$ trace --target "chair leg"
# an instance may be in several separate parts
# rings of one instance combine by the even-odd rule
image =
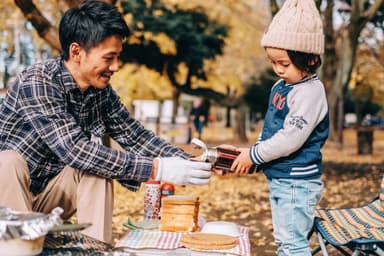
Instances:
[[[321,251],[321,247],[320,246],[311,251],[311,255],[314,256],[319,252]]]
[[[384,256],[384,252],[381,248],[377,247],[374,252],[375,252],[376,255],[380,256]]]
[[[351,256],[356,256],[360,255],[360,251],[361,250],[357,249],[355,250],[354,250]]]
[[[316,232],[320,246],[321,250],[323,254],[323,256],[328,256],[328,253],[326,248],[326,244],[325,244],[323,239],[320,233],[318,232]]]
[[[352,254],[353,256],[358,255],[363,255],[367,256],[369,255],[384,256],[384,252],[380,245],[376,244],[361,244],[356,246],[353,248],[349,248],[356,254]]]
[[[351,253],[348,252],[341,247],[339,246],[336,247],[335,245],[335,249],[336,249],[344,255],[347,256],[351,256]],[[359,252],[357,255],[359,255],[360,251]]]
[[[316,232],[320,246],[321,250],[323,254],[323,256],[328,256],[328,253],[326,247],[329,244],[326,240],[324,243],[324,240],[320,233],[318,232]],[[348,256],[351,254],[349,253],[340,247],[338,246],[334,246],[335,250],[336,249],[343,254],[343,255]],[[315,251],[316,252],[311,254],[314,255],[319,251]],[[359,255],[358,253],[357,255]],[[354,254],[353,256],[355,256]]]

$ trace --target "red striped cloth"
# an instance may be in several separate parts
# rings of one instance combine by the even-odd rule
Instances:
[[[126,247],[136,249],[154,248],[159,249],[166,249],[170,250],[175,249],[181,247],[179,243],[180,239],[183,234],[188,234],[185,232],[167,232],[148,230],[131,230],[128,234],[123,237],[116,245],[117,248],[122,248]],[[249,237],[249,228],[244,226],[239,226],[241,235],[238,238],[236,247],[228,249],[220,250],[213,250],[213,252],[229,253],[229,254],[249,256],[251,253]]]

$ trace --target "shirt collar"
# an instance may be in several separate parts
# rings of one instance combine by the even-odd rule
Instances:
[[[64,61],[61,56],[59,57],[57,57],[57,64],[58,64],[61,76],[61,81],[64,87],[65,92],[67,93],[71,91],[76,90],[80,91],[78,88],[76,83],[71,74],[67,68],[64,63]]]
[[[302,79],[294,83],[287,83],[284,85],[288,86],[291,86],[303,83],[311,80],[315,80],[318,79],[317,75],[315,74],[311,74],[313,75],[306,76]]]
[[[88,95],[96,92],[98,90],[93,87],[90,87],[85,91],[80,90],[77,85],[72,75],[69,71],[65,65],[63,60],[62,57],[58,57],[57,59],[60,71],[62,84],[63,84],[65,92],[68,93],[70,92],[75,93],[83,94],[84,95]]]

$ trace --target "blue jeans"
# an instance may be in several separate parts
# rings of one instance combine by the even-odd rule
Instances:
[[[277,248],[278,256],[294,255],[307,256],[311,255],[308,238],[307,237],[313,225],[315,212],[315,208],[321,198],[323,184],[321,179],[304,180],[290,179],[268,179],[270,194],[270,200],[272,216],[273,232]]]
[[[200,140],[201,138],[201,136],[204,125],[204,122],[199,120],[197,117],[194,121],[194,125],[199,137]]]

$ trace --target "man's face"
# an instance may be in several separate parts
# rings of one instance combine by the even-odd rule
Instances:
[[[76,64],[72,70],[70,70],[79,88],[85,91],[91,86],[99,89],[103,89],[107,87],[112,75],[119,69],[119,56],[122,50],[122,38],[116,35],[113,35],[105,39],[96,46],[86,52],[84,48],[78,46],[78,51],[73,59],[71,56],[70,62],[75,62]]]

